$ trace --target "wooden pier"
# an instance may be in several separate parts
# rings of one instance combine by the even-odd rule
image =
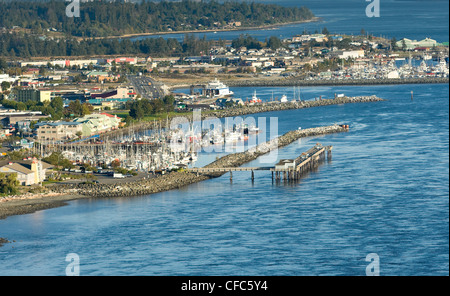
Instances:
[[[319,164],[326,159],[331,160],[331,156],[332,146],[323,146],[318,143],[316,145],[300,155],[295,159],[285,159],[281,160],[273,167],[214,167],[192,168],[187,169],[188,172],[196,173],[198,174],[223,173],[230,172],[230,180],[232,180],[232,172],[239,171],[250,171],[252,182],[254,179],[254,171],[261,170],[271,171],[272,175],[272,180],[280,181],[282,179],[286,181],[299,180],[303,174],[317,168]]]
[[[327,156],[327,160],[331,160],[331,156],[332,146],[323,146],[318,143],[307,151],[303,153],[295,159],[285,159],[276,164],[274,168],[271,169],[272,173],[272,179],[279,181],[282,179],[286,181],[289,180],[299,180],[303,174],[317,168],[320,163],[324,161]],[[328,154],[325,156],[326,152]]]

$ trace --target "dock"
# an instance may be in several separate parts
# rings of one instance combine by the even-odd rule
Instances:
[[[303,174],[312,170],[318,166],[322,162],[326,159],[331,160],[331,156],[332,146],[324,146],[318,143],[316,145],[300,155],[295,159],[287,159],[281,160],[274,166],[276,167],[270,169],[272,173],[272,179],[279,181],[283,178],[283,180],[299,180]]]
[[[192,173],[201,174],[223,173],[230,172],[230,180],[232,180],[232,172],[241,171],[251,171],[251,180],[254,181],[254,171],[271,171],[272,175],[272,180],[280,181],[282,179],[285,181],[290,181],[299,180],[303,174],[317,168],[319,164],[323,162],[326,159],[331,160],[331,156],[332,146],[324,146],[318,142],[316,145],[294,159],[281,159],[275,166],[269,167],[213,167],[191,168],[185,170]]]

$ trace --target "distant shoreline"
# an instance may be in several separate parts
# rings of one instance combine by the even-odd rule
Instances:
[[[162,31],[156,32],[140,33],[126,34],[115,36],[96,37],[88,38],[93,40],[102,39],[114,39],[129,38],[150,36],[157,35],[164,35],[183,34],[200,33],[223,32],[239,31],[256,30],[261,30],[275,28],[282,26],[305,23],[316,22],[321,20],[323,18],[314,17],[308,20],[296,21],[286,22],[275,24],[266,25],[249,27],[239,27],[223,29],[216,29],[194,30],[172,31]],[[85,37],[74,37],[78,40],[86,39]]]
[[[363,86],[386,85],[413,84],[449,84],[449,77],[438,77],[436,78],[423,78],[391,79],[360,79],[324,80],[305,80],[292,78],[272,79],[227,79],[225,78],[219,79],[229,87],[281,87],[302,86],[306,87],[311,86]],[[188,88],[192,85],[197,85],[198,83],[187,78],[185,82],[170,83],[170,81],[163,79],[159,80],[167,85],[171,91]],[[213,76],[209,79],[212,80]]]

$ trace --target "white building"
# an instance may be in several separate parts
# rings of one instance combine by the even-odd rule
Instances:
[[[333,51],[329,53],[330,57],[335,57],[343,59],[354,58],[360,58],[365,56],[364,50],[359,50],[347,51],[340,50],[336,51]]]

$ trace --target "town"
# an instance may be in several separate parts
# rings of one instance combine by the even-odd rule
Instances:
[[[304,32],[289,39],[269,38],[263,43],[246,34],[234,40],[216,42],[202,55],[155,57],[141,55],[127,56],[36,58],[0,58],[1,105],[0,114],[0,139],[2,143],[0,173],[17,173],[18,183],[25,186],[55,182],[72,178],[90,182],[98,182],[92,174],[102,172],[113,178],[122,178],[174,169],[184,168],[196,158],[193,149],[175,150],[164,146],[173,135],[161,128],[160,122],[175,114],[200,108],[208,110],[220,110],[264,103],[260,98],[235,98],[226,85],[239,85],[240,81],[260,81],[269,85],[275,81],[307,81],[313,83],[356,81],[361,84],[375,80],[392,81],[418,79],[448,81],[448,42],[441,43],[429,38],[420,41],[407,39],[398,40],[372,36],[362,31],[360,36],[332,35],[325,27],[321,33]],[[257,127],[241,127],[241,130],[227,131],[200,145],[223,143],[230,134],[235,141]],[[141,121],[153,122],[152,131],[139,135],[130,128]],[[274,103],[288,102],[286,98],[277,98]],[[178,88],[187,88],[188,92],[179,92]]]

